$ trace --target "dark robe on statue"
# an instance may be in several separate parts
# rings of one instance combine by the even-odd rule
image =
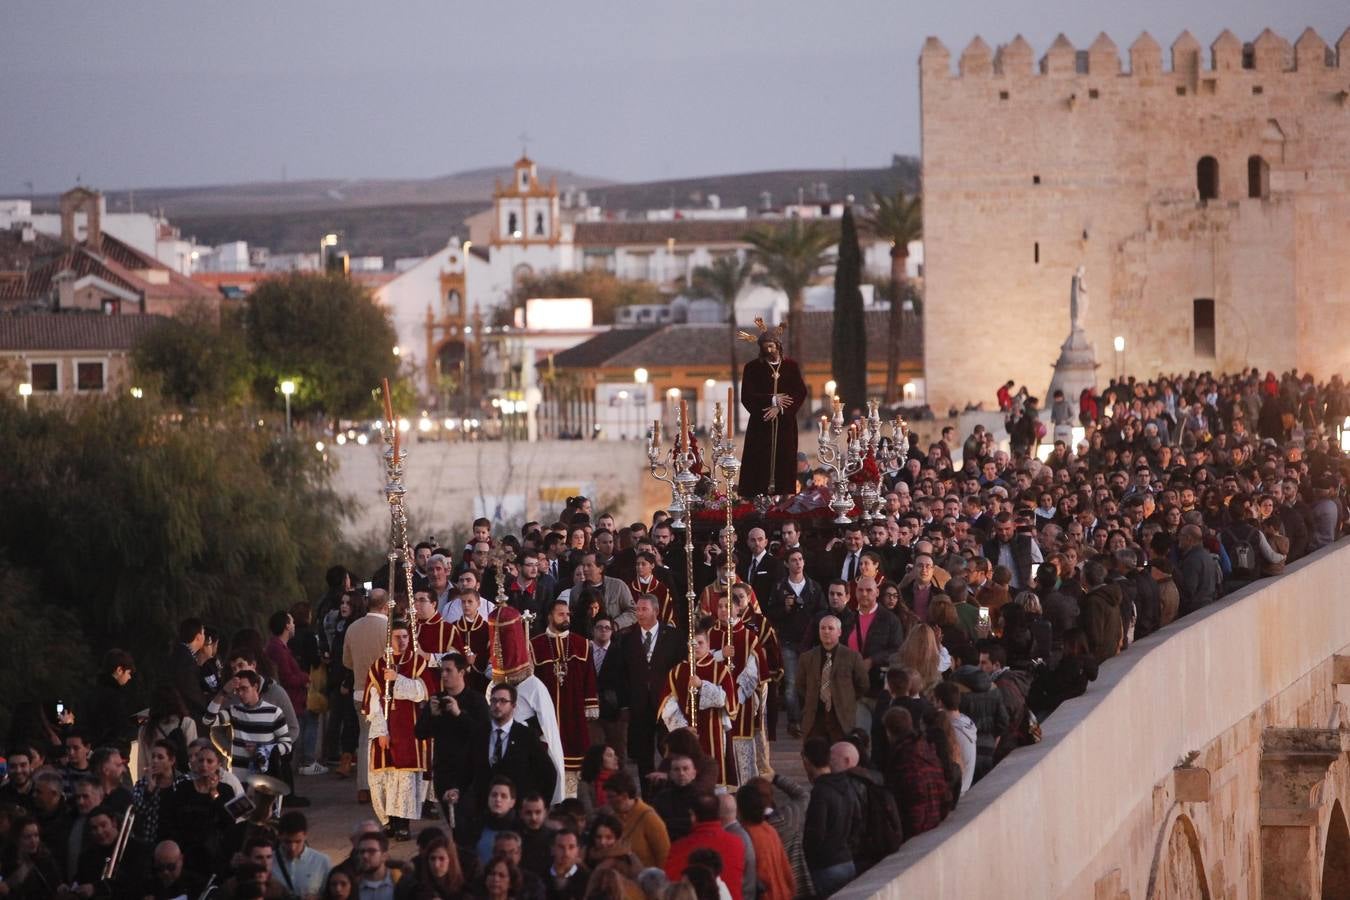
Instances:
[[[775,392],[773,367],[762,356],[748,362],[743,368],[741,384],[741,402],[749,417],[745,430],[741,474],[738,490],[741,497],[750,498],[763,494],[787,495],[796,493],[796,467],[798,444],[798,417],[807,398],[807,390],[797,363],[790,359],[782,359],[776,392],[790,396],[793,402],[773,421],[765,421],[763,417]],[[776,446],[774,439],[775,421],[777,425]]]

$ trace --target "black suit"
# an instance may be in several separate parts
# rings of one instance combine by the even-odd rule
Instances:
[[[751,555],[747,552],[741,554],[744,560],[737,563],[737,574],[740,579],[750,584],[761,607],[766,601],[777,582],[785,576],[786,569],[783,563],[775,558],[766,550],[753,571],[750,571]]]
[[[843,577],[844,564],[851,552],[845,544],[840,543],[827,553],[821,555],[817,563],[817,568],[813,576],[823,587],[828,588],[828,584],[832,581]],[[861,574],[861,554],[869,548],[865,544],[858,552],[858,559],[855,564],[853,574],[855,578]]]
[[[521,722],[513,722],[507,735],[505,752],[496,765],[492,764],[489,747],[494,727],[490,721],[476,726],[471,739],[469,758],[473,772],[472,783],[473,810],[478,811],[486,809],[488,791],[492,779],[498,776],[508,776],[517,786],[517,797],[536,791],[549,801],[553,796],[557,778],[557,773],[544,742],[537,732]]]
[[[640,775],[644,777],[653,770],[656,751],[659,702],[666,689],[669,673],[687,654],[687,644],[677,629],[659,623],[649,662],[643,648],[643,633],[640,626],[635,626],[616,640],[618,661],[622,666],[620,677],[624,692],[624,706],[629,709],[628,740],[629,755],[636,760]]]

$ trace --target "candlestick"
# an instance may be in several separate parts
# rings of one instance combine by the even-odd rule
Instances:
[[[681,433],[681,450],[686,452],[690,449],[689,432],[689,423],[687,401],[682,399],[680,403]]]
[[[726,407],[727,413],[727,433],[730,434],[734,432],[734,387],[729,385],[727,391],[727,403]]]
[[[659,418],[653,420],[651,442],[652,449],[659,449],[661,445],[661,427]]]

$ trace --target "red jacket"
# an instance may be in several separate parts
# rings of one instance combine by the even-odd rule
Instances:
[[[688,835],[672,843],[665,865],[666,876],[673,882],[679,880],[688,866],[688,859],[691,853],[698,849],[707,848],[717,852],[722,861],[723,869],[720,877],[727,886],[734,900],[743,900],[742,891],[745,862],[745,846],[740,837],[724,830],[719,821],[696,822]]]
[[[309,682],[309,675],[300,668],[287,644],[279,636],[273,636],[265,647],[265,653],[276,669],[276,678],[288,695],[298,716],[303,715],[307,707],[307,690]]]

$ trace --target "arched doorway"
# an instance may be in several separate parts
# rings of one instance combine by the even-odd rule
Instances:
[[[1167,834],[1166,843],[1158,848],[1159,857],[1155,858],[1155,867],[1150,879],[1150,888],[1148,894],[1149,900],[1207,900],[1211,897],[1197,833],[1193,823],[1185,814],[1179,814],[1173,822]]]
[[[1329,821],[1327,837],[1323,852],[1321,897],[1325,900],[1350,897],[1350,830],[1343,807],[1338,799],[1334,804]]]

